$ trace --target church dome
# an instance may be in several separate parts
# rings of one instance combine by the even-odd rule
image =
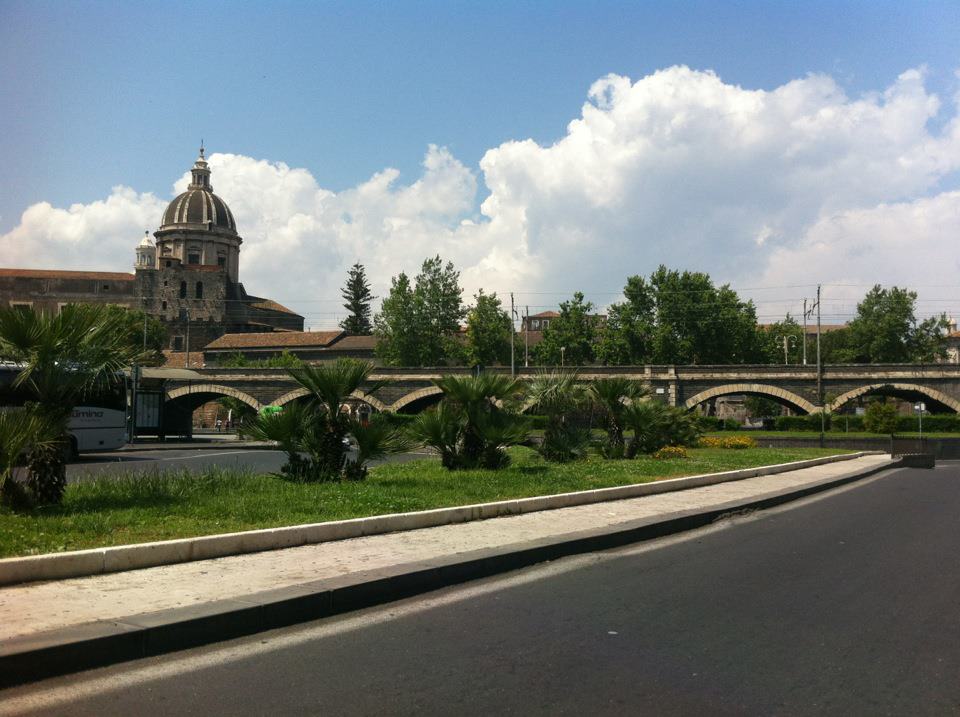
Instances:
[[[226,203],[213,192],[210,182],[210,171],[204,156],[204,148],[200,147],[200,155],[191,171],[192,181],[187,190],[171,201],[163,215],[160,231],[183,227],[213,229],[236,233],[236,227],[233,215]]]

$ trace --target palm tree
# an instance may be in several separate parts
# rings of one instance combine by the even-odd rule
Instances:
[[[323,481],[342,479],[359,479],[366,475],[363,463],[372,458],[409,448],[394,431],[383,429],[378,418],[373,428],[365,427],[342,410],[349,398],[368,394],[386,385],[384,381],[370,381],[369,377],[374,368],[373,363],[341,359],[333,363],[306,365],[288,369],[288,373],[308,392],[306,403],[290,402],[281,412],[258,416],[243,426],[243,435],[259,440],[276,441],[287,454],[287,462],[282,471],[296,480]],[[361,448],[357,460],[347,466],[348,436],[353,434]],[[360,390],[366,383],[366,391]]]
[[[603,412],[603,419],[607,432],[607,438],[602,451],[607,458],[623,458],[625,453],[624,430],[624,413],[629,404],[647,395],[648,391],[637,381],[620,377],[612,377],[594,380],[589,388],[590,396]]]
[[[26,494],[22,485],[13,480],[13,473],[15,468],[29,451],[51,447],[56,445],[60,436],[57,425],[32,408],[23,408],[0,411],[0,501],[13,507],[24,507],[30,504],[30,496]]]
[[[15,387],[25,389],[34,397],[38,412],[57,429],[59,440],[51,444],[33,445],[28,462],[30,486],[39,502],[49,504],[61,502],[65,488],[65,448],[69,440],[67,428],[72,409],[87,395],[122,380],[121,371],[142,356],[142,348],[131,341],[123,313],[105,305],[66,305],[56,314],[19,307],[0,309],[0,359],[23,367],[14,382]]]
[[[460,410],[442,400],[439,405],[418,415],[410,428],[410,435],[421,444],[433,448],[440,456],[442,466],[450,470],[460,468],[459,445],[462,427],[462,415]]]
[[[421,414],[411,428],[412,434],[423,444],[434,448],[440,454],[442,465],[448,469],[481,467],[493,469],[507,465],[508,458],[504,448],[526,441],[528,430],[527,420],[505,408],[522,394],[523,383],[501,374],[482,373],[477,376],[448,375],[433,381],[444,393],[443,402],[435,409]]]
[[[388,455],[407,452],[415,446],[415,441],[401,427],[394,425],[383,415],[374,415],[365,423],[355,419],[351,420],[350,431],[357,445],[357,455],[355,460],[348,460],[344,470],[344,477],[348,480],[362,480],[366,478],[368,461],[384,457]]]
[[[550,461],[565,462],[585,456],[590,442],[590,432],[568,419],[569,415],[583,405],[587,396],[585,386],[578,381],[578,374],[574,371],[556,371],[539,373],[528,386],[527,395],[527,407],[535,409],[546,415],[547,421],[543,441],[540,447],[541,454]]]
[[[351,419],[342,410],[350,397],[368,395],[387,385],[386,381],[371,382],[369,378],[374,369],[373,363],[348,359],[339,359],[335,362],[315,365],[306,364],[300,367],[288,369],[289,375],[307,391],[313,405],[323,412],[323,422],[316,418],[312,424],[318,428],[304,435],[309,441],[317,472],[329,476],[339,476],[344,466],[347,450],[345,439],[351,428]],[[360,391],[365,383],[367,388]]]
[[[480,463],[488,444],[483,435],[483,426],[489,424],[487,417],[498,409],[495,403],[514,398],[524,389],[522,383],[506,375],[490,373],[481,373],[476,376],[447,375],[433,382],[444,392],[444,399],[458,407],[462,413],[463,423],[461,441],[461,453],[464,464],[471,467]]]
[[[640,453],[652,453],[668,445],[690,446],[696,444],[700,434],[700,428],[696,417],[682,408],[673,407],[654,400],[638,400],[626,407],[624,414],[625,424],[633,430],[634,436],[626,447],[625,454],[629,459]]]
[[[286,455],[286,462],[281,471],[293,480],[309,480],[311,464],[301,456],[301,452],[304,448],[304,439],[307,428],[324,419],[315,408],[291,401],[283,410],[271,413],[262,413],[242,424],[239,431],[242,436],[255,440],[275,442]]]

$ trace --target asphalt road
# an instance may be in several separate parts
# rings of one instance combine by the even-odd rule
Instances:
[[[143,472],[163,472],[182,469],[200,471],[213,467],[245,468],[260,472],[278,472],[285,461],[283,452],[272,450],[232,448],[228,442],[223,445],[204,449],[128,450],[94,454],[82,454],[80,458],[67,466],[67,476],[69,483],[97,477]],[[415,452],[388,457],[380,461],[371,461],[370,466],[384,462],[402,462],[428,457],[429,453]]]
[[[956,464],[932,470],[897,470],[790,506],[722,521],[711,528],[643,546],[568,559],[351,615],[205,648],[58,679],[0,694],[0,714],[32,705],[45,714],[98,715],[502,714],[637,715],[941,715],[960,714],[960,471]]]

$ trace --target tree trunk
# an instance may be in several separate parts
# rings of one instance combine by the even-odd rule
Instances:
[[[68,444],[66,438],[52,446],[33,450],[30,454],[28,460],[28,485],[34,494],[39,505],[57,505],[62,503],[66,485],[66,472],[65,457]]]

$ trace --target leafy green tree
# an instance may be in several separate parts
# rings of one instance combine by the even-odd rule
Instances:
[[[375,333],[379,339],[376,348],[376,354],[388,364],[404,366],[419,366],[421,357],[420,341],[423,329],[415,295],[409,279],[404,272],[392,278],[390,293],[382,302],[381,312],[375,317]]]
[[[475,296],[475,305],[468,310],[466,322],[467,326],[466,331],[468,361],[473,365],[481,365],[508,364],[510,357],[510,340],[513,329],[512,322],[496,293],[488,295],[481,289]]]
[[[611,305],[606,322],[600,327],[596,352],[596,359],[605,365],[638,365],[650,362],[653,354],[653,339],[656,322],[656,298],[653,287],[642,276],[630,276],[624,289],[625,302]]]
[[[593,304],[584,300],[584,294],[576,291],[572,300],[560,303],[559,317],[551,319],[549,326],[544,330],[542,340],[534,349],[535,358],[542,365],[578,366],[592,363],[595,359],[594,346],[598,328],[597,318],[591,315]]]
[[[607,323],[600,331],[596,355],[605,364],[702,364],[749,363],[764,359],[763,345],[758,334],[755,306],[749,301],[745,302],[727,285],[716,287],[706,273],[670,270],[661,265],[647,280],[638,276],[628,278],[624,291],[625,301],[610,306]]]
[[[368,335],[372,333],[371,312],[371,303],[374,298],[370,289],[365,273],[365,269],[361,263],[355,263],[349,271],[346,283],[342,289],[341,295],[345,302],[342,306],[349,311],[349,315],[339,323],[342,329],[352,334],[359,335]]]
[[[768,418],[778,416],[782,414],[782,406],[773,400],[760,395],[747,395],[744,402],[747,413],[753,418]]]
[[[126,342],[133,346],[141,346],[142,354],[139,358],[139,364],[151,366],[158,366],[164,364],[163,350],[167,345],[168,340],[166,327],[159,319],[138,309],[129,309],[119,306],[108,306],[106,310],[112,315],[116,315],[122,324]]]
[[[407,366],[428,366],[460,363],[463,358],[463,348],[457,336],[466,311],[462,302],[462,290],[459,286],[459,273],[449,261],[446,266],[439,256],[425,260],[413,285],[404,273],[393,278],[390,293],[384,300],[380,312],[375,318],[375,333],[380,340],[377,349],[378,356],[389,364]]]
[[[760,330],[760,347],[766,363],[781,364],[785,362],[784,347],[784,337],[786,337],[787,354],[786,358],[789,364],[801,364],[803,353],[803,327],[788,313],[783,320],[773,323]]]
[[[656,303],[656,324],[654,329],[652,362],[660,364],[705,364],[750,363],[761,357],[755,308],[751,301],[743,302],[727,284],[716,288],[708,274],[697,272],[679,272],[660,266],[650,277]]]
[[[54,445],[35,445],[28,462],[29,487],[37,501],[44,504],[61,503],[66,484],[65,461],[69,439],[67,428],[72,409],[86,396],[108,388],[123,380],[121,371],[143,357],[142,340],[131,343],[126,312],[102,305],[65,305],[57,315],[27,308],[0,308],[0,359],[20,365],[22,369],[14,381],[14,386],[23,388],[33,396],[37,412],[55,428],[59,439]]]
[[[887,290],[876,284],[858,305],[856,317],[851,321],[848,327],[850,341],[845,355],[850,361],[858,363],[902,363],[932,361],[945,355],[945,332],[947,321],[945,316],[932,317],[918,323],[915,314],[917,293],[893,286]]]

